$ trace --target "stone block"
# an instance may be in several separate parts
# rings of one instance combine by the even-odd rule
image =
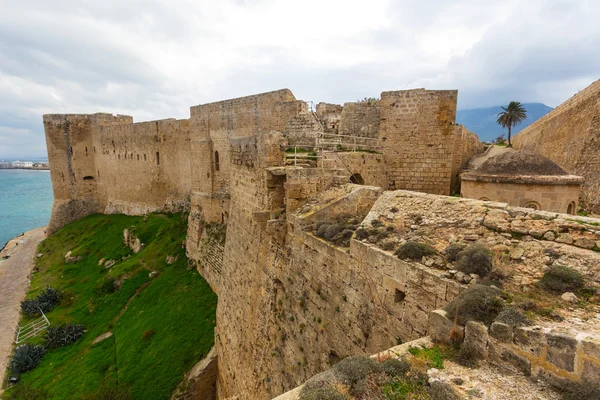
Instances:
[[[575,338],[562,333],[551,332],[546,335],[548,346],[546,360],[558,368],[571,372],[574,372],[575,366],[575,357],[577,353],[577,346],[578,342]]]
[[[422,285],[423,277],[423,270],[419,268],[414,265],[409,264],[406,269],[406,274],[407,282],[420,286]]]
[[[414,330],[421,332],[426,332],[428,324],[428,313],[419,308],[413,304],[407,304],[405,310],[402,321],[410,326],[412,326]]]
[[[438,297],[445,298],[446,294],[446,284],[445,280],[441,278],[434,274],[424,271],[423,274],[423,280],[422,285],[423,289],[429,292],[434,294]]]
[[[572,235],[568,234],[564,233],[566,234],[560,234],[555,240],[556,242],[561,243],[568,244],[570,245],[574,243],[574,239],[573,239]]]
[[[428,336],[435,342],[448,344],[452,344],[453,340],[460,343],[464,338],[464,327],[454,324],[448,317],[446,311],[442,310],[434,310],[429,315],[428,331],[427,332]]]
[[[493,322],[490,328],[490,335],[501,342],[506,343],[513,343],[513,327],[509,325],[503,323],[497,322]]]
[[[514,330],[514,343],[520,348],[535,357],[539,357],[546,343],[546,336],[540,327],[519,327]]]
[[[582,373],[581,375],[582,381],[590,383],[598,384],[600,381],[600,363],[596,363],[592,361],[588,360],[584,360],[583,363]]]
[[[575,240],[574,246],[575,244],[575,246],[587,249],[592,249],[595,247],[595,243],[593,240],[586,238],[582,237]]]
[[[583,354],[588,357],[596,359],[600,361],[600,338],[596,337],[589,337],[582,340],[582,344]]]
[[[472,353],[474,358],[483,360],[488,358],[488,344],[489,336],[487,327],[483,324],[475,321],[468,321],[465,327],[465,334],[462,346],[468,346]]]
[[[531,364],[530,360],[522,356],[510,349],[506,348],[501,351],[501,359],[511,364],[528,376],[531,374]]]

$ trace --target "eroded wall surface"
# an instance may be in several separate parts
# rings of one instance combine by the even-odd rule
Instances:
[[[454,148],[457,95],[458,91],[433,91],[422,89],[386,92],[382,93],[380,106],[381,112],[380,139],[382,143],[390,189],[406,189],[438,194],[450,194],[452,178],[452,163]]]
[[[582,199],[586,206],[600,212],[600,155],[600,80],[598,80],[516,135],[512,140],[514,148],[538,152],[555,162],[571,174],[585,177],[585,181],[582,191]]]

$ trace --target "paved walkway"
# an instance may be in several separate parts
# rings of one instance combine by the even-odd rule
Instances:
[[[0,379],[4,378],[7,367],[9,355],[11,354],[15,333],[13,329],[20,316],[20,303],[24,298],[29,288],[28,276],[33,266],[33,259],[36,253],[37,246],[45,237],[45,226],[25,233],[24,235],[11,240],[0,254],[0,258],[6,255],[10,256],[8,260],[0,261]],[[24,242],[16,246],[20,239]],[[1,383],[0,385],[0,398],[2,394]]]
[[[490,158],[492,157],[506,152],[515,151],[513,148],[509,148],[504,146],[500,146],[492,145],[487,151],[482,154],[476,156],[469,162],[469,166],[474,169],[478,168],[482,164]]]

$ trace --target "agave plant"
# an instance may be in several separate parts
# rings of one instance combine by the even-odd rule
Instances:
[[[31,370],[37,366],[43,356],[46,352],[46,348],[40,345],[24,344],[15,348],[14,352],[10,360],[10,368],[15,373],[22,373]]]
[[[68,323],[70,324],[53,327],[48,327],[45,338],[45,343],[48,348],[55,348],[69,345],[73,343],[79,339],[83,334],[85,330],[84,326]]]
[[[38,303],[36,299],[28,299],[21,302],[21,310],[24,315],[28,318],[36,316],[40,314],[40,311]]]
[[[45,313],[51,311],[60,301],[63,296],[62,292],[57,289],[48,286],[34,299],[28,299],[20,303],[23,314],[27,317],[32,317],[40,314],[40,310]]]

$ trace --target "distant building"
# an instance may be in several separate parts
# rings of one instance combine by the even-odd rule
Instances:
[[[32,168],[33,166],[33,162],[29,161],[17,161],[19,160],[12,162],[12,167],[15,168]]]

